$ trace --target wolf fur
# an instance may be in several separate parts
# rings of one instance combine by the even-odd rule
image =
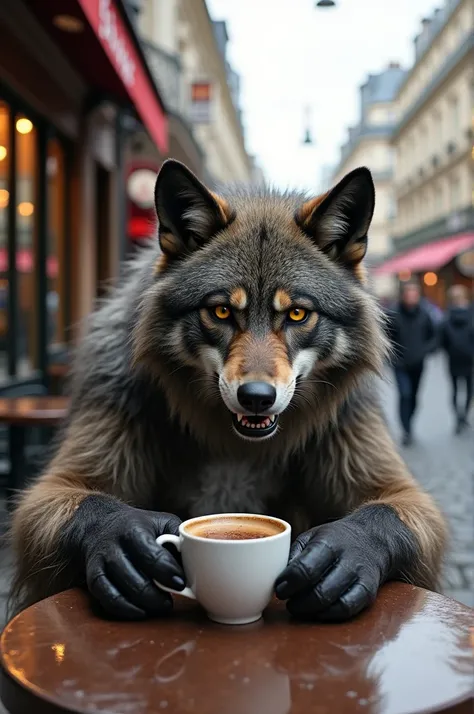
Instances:
[[[408,472],[391,439],[378,402],[376,376],[381,373],[388,350],[381,311],[368,289],[362,264],[373,207],[373,186],[367,169],[355,170],[332,191],[315,198],[263,189],[237,189],[218,196],[208,191],[178,162],[166,162],[158,179],[156,198],[161,240],[143,249],[129,267],[127,277],[90,318],[87,333],[76,351],[71,380],[71,411],[54,456],[41,477],[20,496],[11,527],[17,567],[13,595],[18,608],[83,581],[82,568],[67,555],[66,528],[86,498],[102,493],[140,509],[169,512],[183,518],[218,512],[251,512],[272,514],[289,520],[295,536],[322,524],[333,522],[372,505],[388,506],[417,542],[414,553],[395,576],[427,588],[437,588],[446,534],[445,524],[435,504]],[[276,433],[269,439],[244,440],[233,428],[231,411],[237,411],[236,387],[249,377],[275,383],[282,408]],[[284,317],[291,304],[303,301],[311,311],[307,323],[289,326]],[[232,325],[222,325],[211,315],[215,300],[226,303],[233,312]]]

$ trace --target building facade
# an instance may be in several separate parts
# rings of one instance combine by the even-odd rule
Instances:
[[[128,210],[127,230],[129,247],[153,235],[156,230],[153,192],[156,174],[165,158],[171,157],[181,161],[210,186],[220,182],[252,180],[254,165],[245,148],[240,103],[240,79],[227,60],[228,35],[225,22],[211,20],[204,0],[135,0],[129,1],[150,69],[164,101],[168,116],[168,149],[166,153],[161,152],[147,132],[142,127],[133,132],[126,149]]]
[[[398,90],[396,98],[397,122],[392,139],[396,158],[394,180],[397,209],[393,232],[393,260],[379,269],[386,274],[397,272],[402,279],[413,273],[419,274],[433,300],[443,305],[446,288],[454,281],[473,282],[458,273],[456,255],[474,243],[473,179],[474,95],[474,5],[472,0],[449,0],[445,5],[423,20],[421,31],[414,40],[415,61]],[[450,251],[443,250],[442,245],[449,246]]]
[[[168,128],[165,110],[126,9],[121,0],[2,0],[0,7],[0,259],[0,386],[26,381],[47,383],[50,366],[63,356],[77,331],[69,326],[79,326],[101,294],[103,283],[118,275],[120,261],[126,252],[124,167],[123,144],[129,121],[142,123],[163,155],[168,151]]]
[[[395,122],[394,100],[398,89],[405,76],[405,71],[396,63],[391,63],[387,69],[378,74],[371,74],[360,89],[360,118],[357,125],[350,128],[347,141],[341,148],[341,154],[339,162],[332,172],[332,184],[337,183],[346,173],[359,166],[366,166],[372,171],[376,192],[376,203],[374,215],[370,230],[367,260],[369,265],[375,265],[380,262],[390,253],[391,245],[390,238],[395,211],[395,204],[393,188],[393,176],[394,164],[391,137]],[[393,278],[384,276],[375,278],[374,289],[381,295],[393,292]]]

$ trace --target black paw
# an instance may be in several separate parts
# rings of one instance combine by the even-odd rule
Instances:
[[[298,537],[292,547],[289,564],[277,580],[276,587],[277,598],[288,600],[287,606],[290,613],[297,617],[317,619],[323,621],[341,621],[353,617],[374,602],[380,586],[398,566],[399,555],[403,555],[400,538],[394,538],[393,529],[398,530],[403,537],[402,542],[411,538],[411,534],[392,509],[385,506],[368,506],[357,513],[337,521],[311,530]],[[387,535],[386,529],[392,529],[392,535]]]
[[[169,551],[156,543],[156,538],[163,533],[177,534],[180,522],[176,516],[133,508],[108,497],[90,496],[84,500],[76,512],[69,526],[67,537],[69,548],[79,562],[88,589],[105,611],[113,617],[123,619],[142,619],[148,616],[161,616],[171,613],[173,605],[171,595],[158,588],[154,581],[177,590],[182,590],[185,586],[184,574],[179,564]]]

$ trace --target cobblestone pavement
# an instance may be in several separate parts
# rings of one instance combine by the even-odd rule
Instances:
[[[420,390],[419,410],[414,424],[416,443],[408,449],[403,449],[402,454],[415,477],[433,495],[447,517],[451,530],[451,544],[446,563],[443,592],[474,608],[474,428],[460,436],[454,436],[454,422],[450,407],[449,386],[441,357],[437,356],[429,360]],[[6,595],[8,588],[11,557],[5,545],[0,551],[0,628],[3,624]],[[389,377],[381,386],[386,412],[395,437],[400,438],[396,416],[396,395]],[[0,502],[0,521],[5,522],[5,513]]]
[[[454,436],[454,421],[450,400],[450,389],[442,356],[437,355],[428,361],[420,390],[418,411],[413,422],[415,442],[413,446],[400,450],[412,473],[437,502],[447,518],[451,533],[450,546],[446,561],[443,588],[444,593],[474,608],[474,427],[459,436]],[[384,383],[382,387],[387,416],[396,439],[400,436],[396,414],[397,398],[392,384]],[[471,412],[471,423],[474,424],[474,408]]]

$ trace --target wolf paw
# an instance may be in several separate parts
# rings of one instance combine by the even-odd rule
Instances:
[[[374,602],[379,588],[388,573],[390,560],[389,551],[382,538],[377,538],[361,524],[349,518],[315,528],[299,536],[293,545],[290,557],[290,563],[277,580],[276,587],[277,598],[288,600],[287,607],[290,613],[296,617],[311,618],[323,621],[341,621],[353,617]]]

